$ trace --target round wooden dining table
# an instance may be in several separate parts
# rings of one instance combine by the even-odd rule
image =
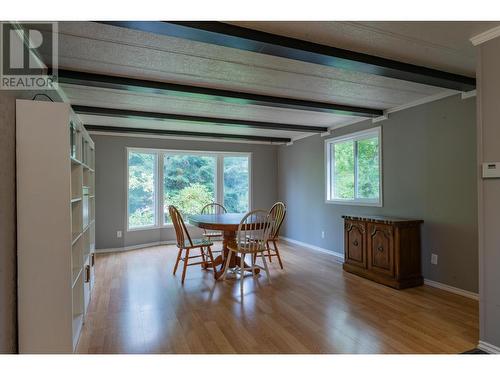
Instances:
[[[200,228],[212,231],[220,231],[223,235],[223,240],[222,253],[214,259],[215,267],[220,266],[216,272],[216,277],[218,280],[224,271],[225,263],[224,259],[227,259],[229,251],[228,246],[236,247],[236,233],[238,230],[239,225],[245,214],[235,213],[225,213],[223,214],[218,214],[190,215],[188,219],[189,223]],[[229,266],[231,269],[240,264],[241,257],[237,255],[232,257]],[[259,273],[260,269],[256,267],[255,273]],[[249,265],[245,263],[245,267],[249,267]]]

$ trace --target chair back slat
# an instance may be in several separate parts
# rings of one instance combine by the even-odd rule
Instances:
[[[279,231],[284,220],[286,213],[286,205],[282,202],[276,202],[272,207],[269,212],[271,219],[271,225],[272,225],[269,239],[275,239],[279,236]]]
[[[227,213],[227,209],[222,205],[214,202],[215,203],[210,203],[204,206],[201,211],[201,214],[211,214],[209,215],[223,214]]]
[[[237,240],[238,248],[247,252],[255,252],[265,247],[265,245],[270,235],[272,225],[269,213],[264,210],[253,210],[255,211],[248,212],[242,219],[239,225]]]
[[[186,245],[186,240],[188,240],[190,246],[193,246],[193,243],[188,231],[187,230],[182,216],[176,207],[171,204],[168,208],[171,219],[173,223],[176,235],[177,245],[180,248],[184,248]]]
[[[213,202],[206,205],[202,208],[201,213],[201,214],[212,215],[223,214],[227,213],[227,209],[222,205],[218,203]],[[206,229],[204,229],[204,233],[207,234],[210,232]]]

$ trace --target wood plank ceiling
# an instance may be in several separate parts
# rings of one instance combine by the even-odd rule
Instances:
[[[113,25],[91,22],[59,22],[59,63],[61,88],[86,125],[93,125],[92,129],[110,130],[113,126],[118,130],[130,129],[176,132],[215,134],[225,134],[228,138],[258,140],[265,136],[274,142],[284,142],[345,125],[356,120],[380,116],[386,110],[448,92],[457,92],[462,89],[420,83],[357,70],[313,63],[196,40],[170,36]],[[455,62],[447,60],[448,72],[473,77],[470,70],[460,64],[472,57],[455,49]],[[255,28],[274,30],[281,23],[256,23]],[[435,47],[429,57],[439,55],[439,49],[450,55],[450,47]],[[433,59],[430,68],[439,69],[439,59]],[[463,86],[463,90],[474,87],[471,79]],[[293,23],[291,30],[296,30],[300,23]],[[332,22],[338,27],[344,23]],[[489,22],[482,27],[490,28]]]

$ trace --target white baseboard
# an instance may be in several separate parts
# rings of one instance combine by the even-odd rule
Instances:
[[[120,252],[134,250],[150,247],[164,245],[174,244],[177,242],[174,240],[169,240],[167,241],[159,241],[142,244],[136,245],[127,246],[119,248],[95,249],[95,253],[107,253]]]
[[[456,294],[470,298],[475,300],[479,300],[479,295],[480,294],[461,289],[445,284],[428,279],[424,279],[424,284],[430,286],[444,290]]]
[[[128,251],[157,246],[174,244],[177,242],[174,240],[169,240],[167,241],[159,241],[141,244],[128,246],[117,248],[112,248],[96,249],[95,252],[98,253],[108,253]],[[340,253],[306,243],[288,238],[280,236],[280,239],[301,246],[333,256],[341,260],[344,260],[344,255]]]
[[[343,261],[344,259],[344,255],[345,254],[336,252],[310,244],[292,239],[286,237],[280,236],[280,239],[291,243],[294,244],[301,246],[320,252],[333,256]]]
[[[478,345],[478,349],[482,350],[487,353],[492,354],[500,354],[500,347],[498,347],[496,346],[480,340]]]

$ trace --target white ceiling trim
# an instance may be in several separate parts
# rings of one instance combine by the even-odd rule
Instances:
[[[335,125],[329,128],[327,132],[321,134],[322,137],[330,135],[333,130],[343,127],[355,124],[369,120],[368,118],[361,118],[357,119],[354,119],[341,124]]]
[[[388,112],[386,111],[385,110],[383,116],[377,117],[372,119],[372,123],[376,123],[387,120],[388,118]]]
[[[210,142],[233,143],[260,144],[263,144],[273,146],[282,145],[286,143],[278,142],[255,141],[247,140],[242,140],[234,139],[234,140],[214,138],[209,138],[193,136],[186,137],[165,135],[147,134],[140,134],[117,132],[108,132],[92,130],[92,131],[87,132],[91,135],[114,136],[126,137],[133,138],[144,138],[167,139],[178,140],[195,141]]]
[[[477,46],[490,40],[500,36],[500,26],[498,26],[491,29],[477,35],[469,39],[474,46]]]
[[[473,91],[463,92],[462,91],[461,97],[463,100],[474,97],[477,95],[477,90],[471,90]]]
[[[391,108],[385,111],[386,114],[394,113],[399,111],[417,106],[438,100],[451,96],[456,95],[460,93],[459,91],[452,90],[448,90],[437,94],[425,97],[403,105]]]
[[[295,141],[306,138],[312,136],[316,135],[318,133],[309,133],[305,134],[295,137],[292,138],[291,142],[285,144],[288,146],[292,145]]]

